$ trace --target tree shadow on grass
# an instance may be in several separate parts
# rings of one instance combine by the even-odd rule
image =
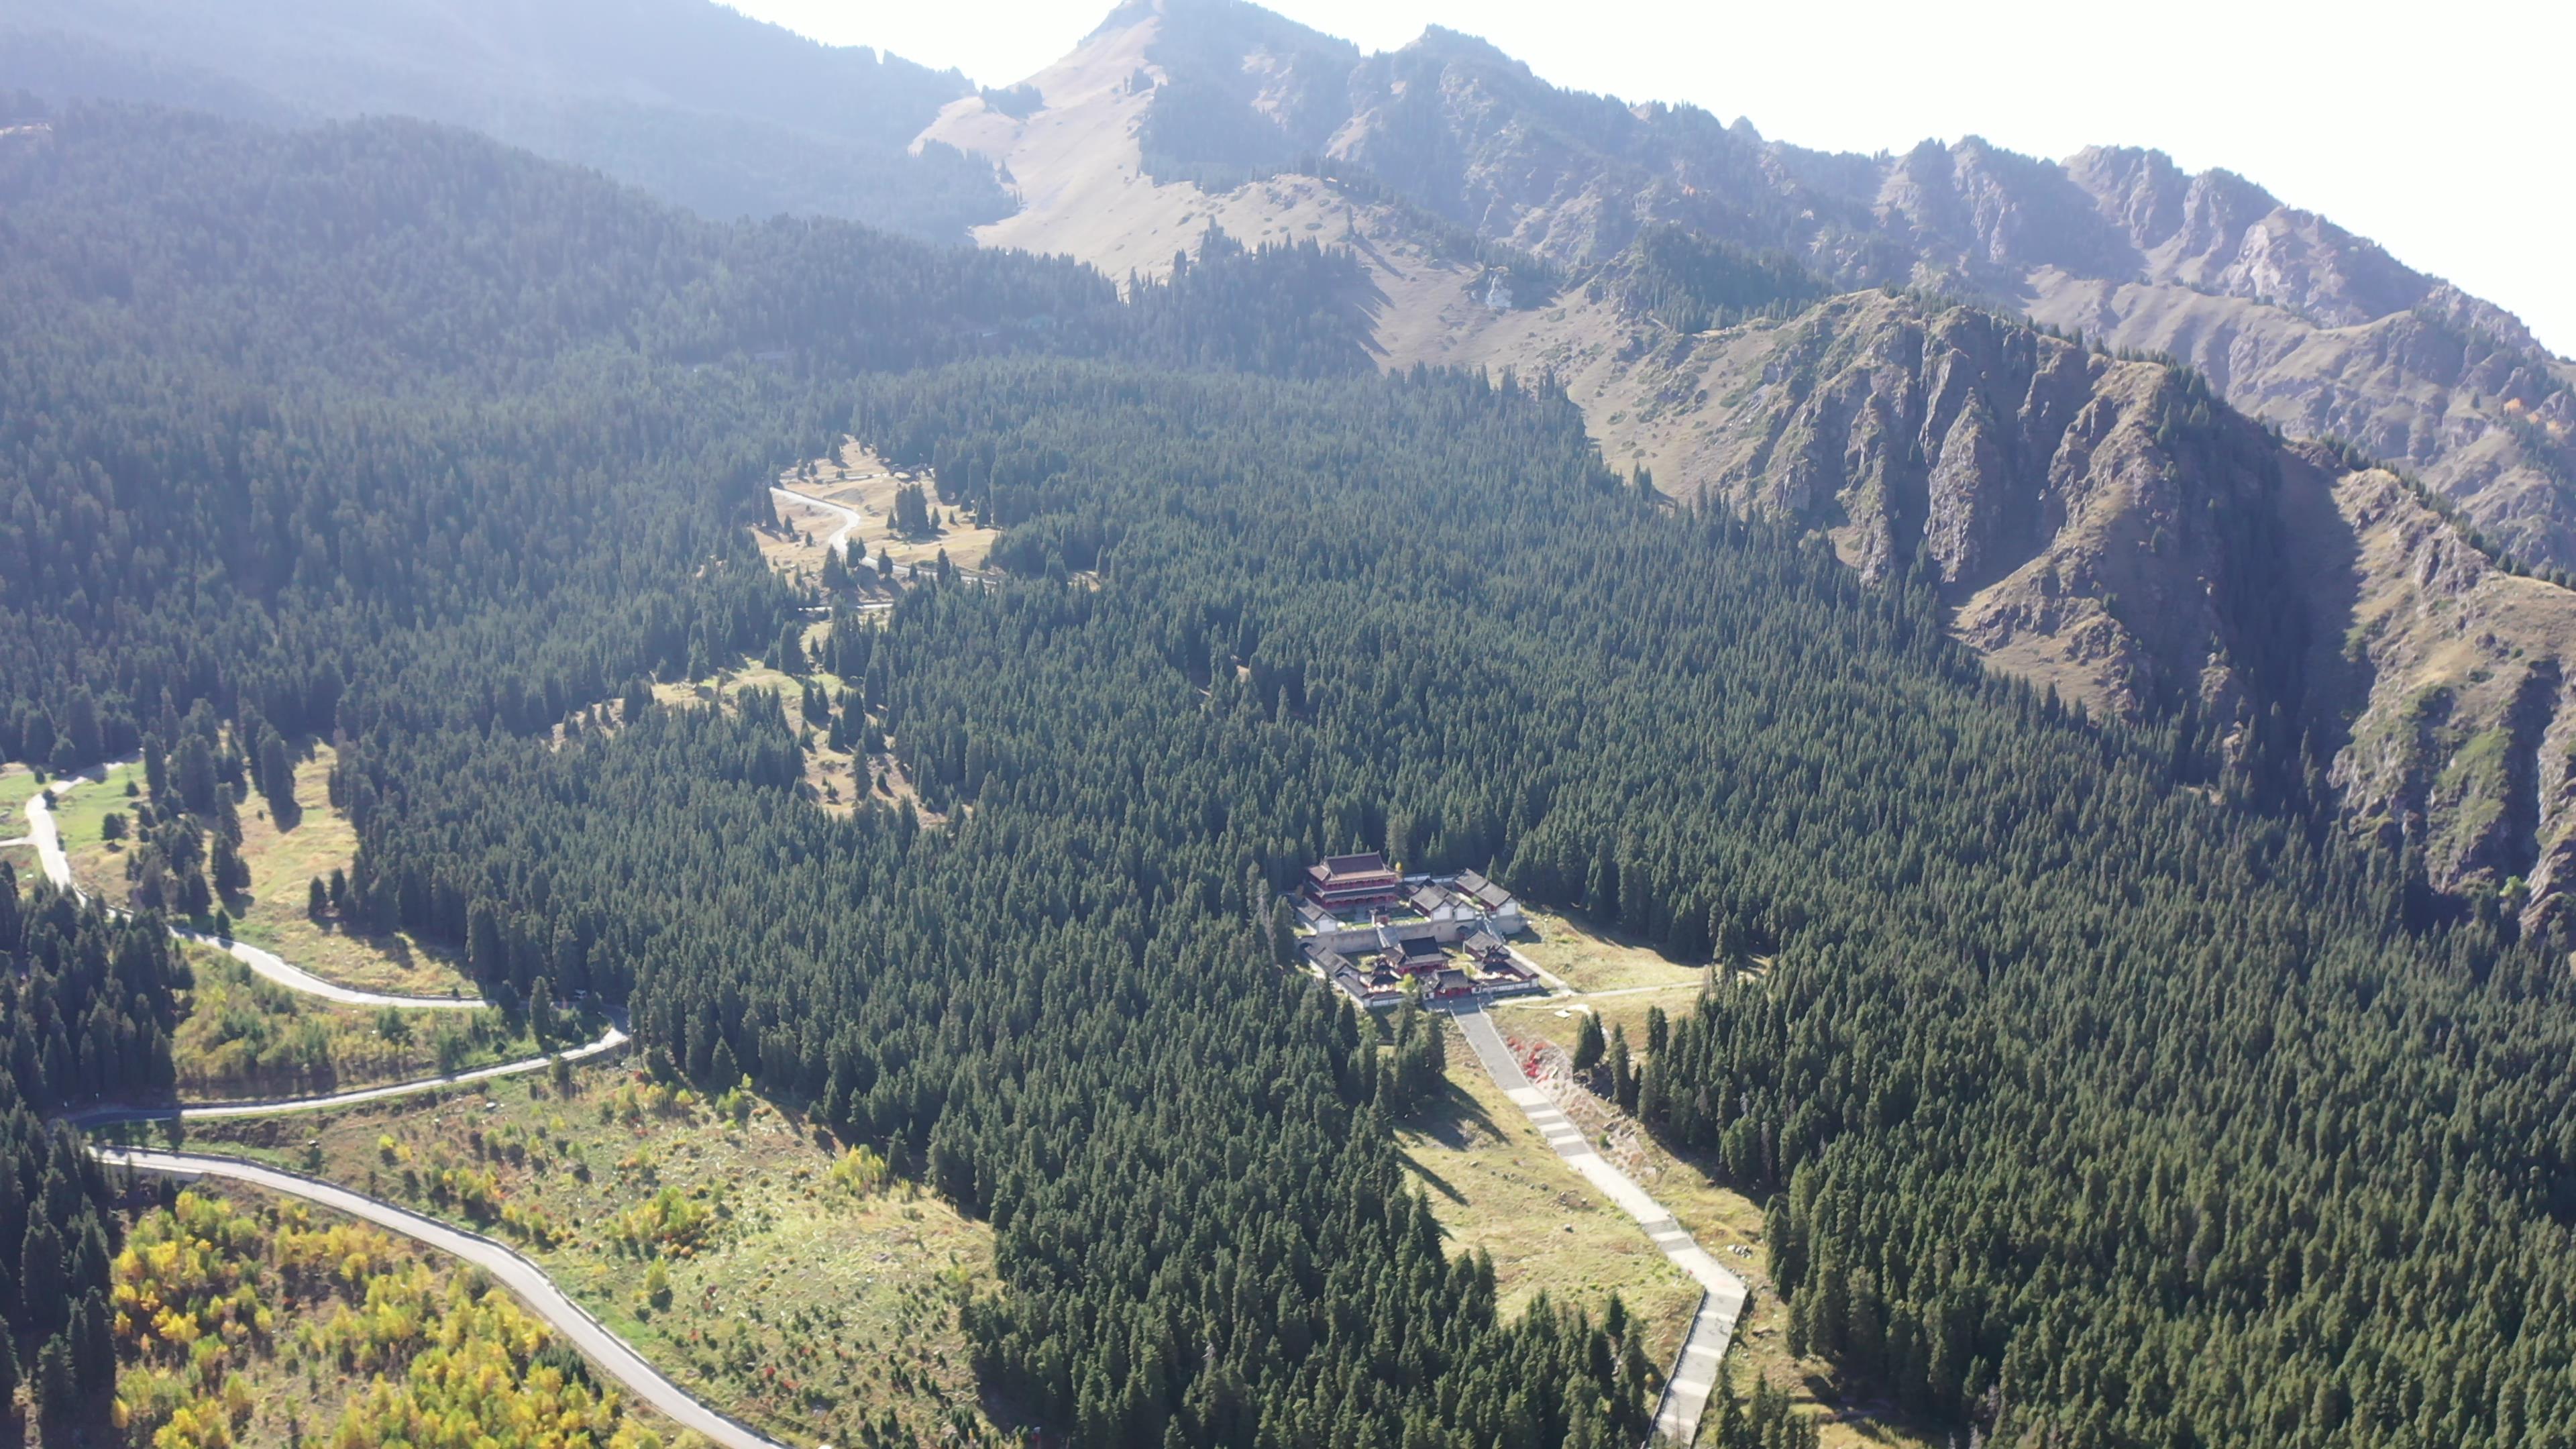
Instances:
[[[1441,1098],[1402,1118],[1400,1124],[1407,1131],[1418,1133],[1445,1149],[1465,1152],[1481,1139],[1500,1140],[1506,1135],[1481,1103],[1453,1081],[1445,1081]],[[1422,1154],[1404,1150],[1400,1155],[1415,1175],[1452,1203],[1465,1203],[1465,1195],[1423,1161]]]

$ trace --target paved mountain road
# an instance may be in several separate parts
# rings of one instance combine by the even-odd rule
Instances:
[[[335,1185],[252,1163],[225,1158],[134,1149],[92,1147],[102,1163],[165,1176],[228,1179],[308,1201],[379,1225],[482,1267],[633,1394],[684,1428],[694,1430],[726,1449],[782,1449],[777,1443],[704,1405],[664,1375],[555,1286],[541,1269],[502,1244]]]
[[[342,987],[290,965],[272,953],[239,941],[229,941],[173,926],[172,935],[226,952],[260,975],[289,988],[343,1004],[361,1006],[391,1006],[411,1009],[480,1010],[489,1004],[477,998],[397,996]],[[31,834],[44,874],[54,885],[87,899],[77,886],[50,806],[53,797],[100,778],[91,773],[47,786],[26,802]]]
[[[778,497],[806,507],[838,515],[843,521],[838,530],[831,535],[825,543],[825,547],[836,549],[843,547],[850,535],[861,525],[861,515],[856,511],[843,505],[826,501],[782,487],[773,486],[771,491]]]
[[[90,781],[84,777],[75,777],[41,787],[26,803],[30,832],[28,838],[35,846],[40,867],[48,880],[57,886],[78,894],[50,807],[51,798],[55,793],[68,791]]]
[[[778,1444],[696,1400],[555,1286],[541,1269],[502,1244],[343,1187],[241,1160],[92,1144],[89,1150],[102,1162],[140,1172],[191,1178],[219,1177],[294,1196],[380,1225],[486,1269],[603,1370],[663,1415],[726,1449],[784,1449]],[[552,1056],[539,1056],[462,1073],[317,1097],[160,1108],[97,1107],[63,1115],[64,1122],[80,1127],[175,1119],[181,1121],[305,1112],[396,1097],[535,1071],[551,1065]],[[267,951],[174,928],[172,934],[224,949],[260,974],[290,988],[344,1004],[481,1010],[482,1001],[391,996],[343,988],[300,970]],[[104,777],[104,770],[49,786],[29,800],[30,838],[49,881],[80,895],[50,807],[52,796]],[[622,1019],[614,1021],[598,1040],[561,1055],[573,1061],[614,1052],[629,1040]]]
[[[61,1114],[61,1121],[85,1128],[129,1123],[176,1120],[189,1121],[311,1112],[383,1100],[528,1073],[550,1067],[556,1056],[541,1055],[474,1070],[321,1096],[159,1107],[99,1106]],[[597,1040],[559,1054],[564,1061],[577,1062],[617,1051],[630,1041],[622,1023],[612,1023]]]
[[[1722,1359],[1748,1295],[1744,1283],[1701,1248],[1667,1211],[1630,1178],[1599,1155],[1567,1117],[1529,1078],[1483,1008],[1451,1013],[1493,1081],[1525,1113],[1558,1155],[1640,1224],[1664,1255],[1704,1288],[1701,1303],[1679,1353],[1657,1412],[1656,1433],[1674,1444],[1691,1444],[1716,1381]]]

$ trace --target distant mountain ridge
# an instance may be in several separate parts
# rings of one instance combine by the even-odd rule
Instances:
[[[1657,222],[1795,257],[1843,288],[1892,285],[1935,289],[2034,317],[2122,350],[2169,352],[2208,374],[2233,404],[2296,435],[2342,438],[2419,474],[2482,528],[2534,564],[2576,568],[2576,367],[2549,356],[2511,313],[2400,262],[2383,249],[2224,170],[2189,175],[2154,150],[2097,146],[2060,163],[2018,156],[1975,137],[1875,157],[1804,150],[1689,106],[1635,104],[1558,89],[1483,40],[1436,27],[1402,49],[1374,56],[1238,0],[1135,0],[1113,12],[1068,64],[1115,49],[1135,57],[1126,85],[1148,84],[1131,124],[1139,172],[1221,196],[1253,177],[1323,164],[1362,169],[1417,208],[1562,266],[1606,263]],[[976,147],[965,104],[925,134]],[[1005,227],[1014,245],[1055,244],[1044,228]],[[1023,197],[1050,182],[1013,163]],[[1076,227],[1063,243],[1089,257]]]
[[[908,155],[908,144],[943,104],[974,90],[964,77],[867,49],[825,46],[703,0],[371,0],[362,6],[307,0],[17,0],[0,13],[0,84],[45,95],[153,101],[273,123],[393,113],[464,125],[553,158],[589,165],[715,218],[803,213],[853,218],[912,235],[952,242],[1010,207],[988,166],[936,148]]]

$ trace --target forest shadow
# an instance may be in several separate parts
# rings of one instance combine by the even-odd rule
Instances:
[[[2288,566],[2308,607],[2294,701],[2319,758],[2333,760],[2350,741],[2350,725],[2370,699],[2377,672],[2370,660],[2344,647],[2359,614],[2363,577],[2358,536],[2334,501],[2335,476],[2301,456],[2285,460],[2278,498]]]
[[[1443,1078],[1443,1093],[1438,1101],[1424,1106],[1398,1121],[1402,1130],[1420,1135],[1444,1150],[1463,1152],[1472,1150],[1479,1139],[1502,1140],[1506,1135],[1483,1105],[1454,1081]],[[1452,1203],[1466,1203],[1466,1195],[1423,1160],[1424,1154],[1400,1146],[1398,1155],[1418,1178]]]
[[[1384,312],[1392,303],[1392,298],[1367,269],[1358,269],[1355,284],[1348,288],[1340,304],[1349,310],[1360,324],[1360,346],[1374,360],[1382,360],[1388,355],[1387,350],[1377,339],[1377,325]],[[1394,271],[1394,264],[1362,239],[1355,239],[1355,248],[1363,251],[1380,265]]]

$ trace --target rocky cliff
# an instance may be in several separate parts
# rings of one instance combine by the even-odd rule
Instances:
[[[1495,360],[1555,371],[1597,412],[1606,449],[1655,467],[1666,491],[1717,496],[1739,510],[1807,520],[1866,575],[1920,567],[1951,600],[1953,632],[1998,665],[2118,716],[2191,709],[2240,758],[2261,729],[2286,769],[2311,750],[2349,827],[2413,851],[2431,885],[2449,893],[2494,892],[2512,907],[2535,913],[2576,888],[2576,592],[2502,569],[2393,472],[2347,469],[2337,451],[2287,442],[2227,407],[2190,370],[2119,358],[1980,309],[1873,292],[1835,297],[1796,316],[1688,336],[1616,331],[1601,312],[1574,308],[1511,333],[1488,330]]]
[[[2146,362],[2124,362],[1982,310],[1866,293],[1835,299],[1765,333],[1767,349],[1712,348],[1695,390],[1707,392],[1698,484],[1742,510],[1799,516],[1826,530],[1865,577],[1914,566],[1928,570],[1955,602],[1954,632],[1982,651],[2118,714],[2155,713],[2189,699],[2220,722],[2301,693],[2304,646],[2280,576],[2282,453],[2272,437],[2219,403],[2193,374]]]
[[[2347,475],[2333,485],[2332,504],[2350,542],[2350,615],[2340,643],[2351,668],[2351,690],[2335,703],[2351,712],[2348,741],[2333,759],[2332,776],[2352,825],[2420,852],[2428,878],[2443,890],[2495,889],[2512,905],[2533,913],[2576,887],[2576,593],[2508,573],[2471,548],[2392,474],[2376,470]]]
[[[1115,83],[1120,105],[1075,118],[1087,88],[1039,85],[1056,117],[1001,128],[1053,136],[1052,156],[1014,155],[978,101],[960,102],[926,135],[1005,157],[1032,210],[1078,192],[1065,179],[1116,155],[1132,185],[1178,194],[1126,228],[1056,205],[1057,225],[1001,224],[986,235],[1134,266],[1133,236],[1152,235],[1166,265],[1184,215],[1258,237],[1271,224],[1320,230],[1391,195],[1415,213],[1569,268],[1607,265],[1657,223],[1793,256],[1838,286],[1922,285],[2030,316],[2121,350],[2165,352],[2192,364],[2239,410],[2298,436],[2339,437],[2415,472],[2491,535],[2534,563],[2576,569],[2576,369],[2548,356],[2510,314],[2401,263],[2377,246],[2224,170],[2188,175],[2157,151],[2101,146],[2059,162],[2018,156],[1974,137],[1872,157],[1806,151],[1688,106],[1631,103],[1558,89],[1485,42],[1437,27],[1398,51],[1370,56],[1238,0],[1135,0],[1112,15],[1083,52],[1124,62],[1093,80]],[[1297,218],[1242,193],[1320,169],[1365,180],[1366,200],[1301,195]],[[1425,325],[1387,308],[1382,324],[1419,335]],[[1386,350],[1403,359],[1423,344],[1399,339]]]

